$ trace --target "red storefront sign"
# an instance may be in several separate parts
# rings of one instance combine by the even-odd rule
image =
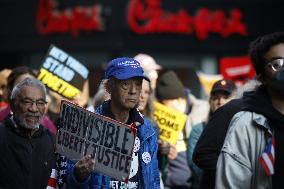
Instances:
[[[103,22],[101,16],[101,9],[102,9],[101,5],[95,5],[86,7],[80,6],[76,6],[72,8],[67,8],[61,11],[56,9],[56,4],[59,3],[54,0],[39,0],[39,3],[37,13],[37,28],[39,33],[43,35],[54,33],[65,33],[70,32],[73,36],[77,36],[79,33],[79,31],[103,31],[104,27],[103,26]]]
[[[161,8],[161,0],[131,0],[128,9],[128,23],[131,30],[140,35],[151,33],[168,33],[185,34],[189,35],[195,33],[199,40],[203,40],[207,38],[210,33],[220,34],[219,35],[225,38],[230,36],[236,34],[243,36],[247,36],[247,28],[246,24],[242,22],[243,13],[238,9],[232,9],[229,16],[227,17],[224,10],[219,9],[213,11],[203,7],[198,10],[195,15],[191,16],[186,10],[182,8],[176,13],[171,13]]]

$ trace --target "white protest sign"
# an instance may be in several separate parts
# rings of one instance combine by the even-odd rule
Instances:
[[[44,59],[42,66],[39,71],[38,79],[44,83],[47,87],[56,92],[69,99],[71,99],[79,95],[83,88],[83,83],[87,80],[89,72],[87,68],[81,63],[77,60],[62,50],[55,46],[51,45],[45,58]]]
[[[56,142],[57,152],[72,160],[78,160],[86,155],[91,154],[95,159],[95,171],[99,172],[105,175],[107,175],[120,181],[126,181],[129,175],[133,149],[136,135],[136,129],[130,126],[100,115],[93,113],[70,102],[63,100],[61,106],[60,119],[61,123],[57,133]]]

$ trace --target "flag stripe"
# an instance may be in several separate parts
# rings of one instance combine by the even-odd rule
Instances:
[[[262,166],[264,169],[265,173],[269,176],[273,175],[274,174],[274,170],[275,154],[275,148],[274,150],[275,145],[275,141],[273,135],[272,138],[269,139],[264,151],[260,158],[260,162]]]
[[[274,170],[273,172],[273,165],[271,161],[270,160],[270,159],[266,153],[265,152],[262,156],[264,161],[267,166],[269,170],[270,174],[273,174]]]
[[[56,187],[56,183],[57,183],[56,179],[50,178],[49,178],[48,182],[48,186],[50,186],[54,188]]]
[[[57,170],[56,169],[52,169],[51,175],[50,178],[52,178],[56,179],[57,177]]]
[[[260,161],[260,162],[264,170],[267,175],[270,175],[269,169],[266,164],[263,158],[261,156]]]

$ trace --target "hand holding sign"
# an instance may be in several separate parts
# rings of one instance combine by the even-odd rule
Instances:
[[[91,155],[88,155],[84,157],[75,164],[74,171],[75,176],[78,181],[82,182],[88,178],[93,170],[94,170],[95,162]]]

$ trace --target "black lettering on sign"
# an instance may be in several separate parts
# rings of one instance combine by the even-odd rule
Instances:
[[[90,120],[92,117],[87,114],[89,113],[82,111],[82,113],[80,117],[80,123],[78,132],[78,136],[80,136],[85,138],[88,126],[89,127],[91,126],[89,126],[92,122]],[[82,134],[81,132],[82,129]]]
[[[159,126],[160,125],[167,126],[167,127],[176,131],[178,130],[178,124],[177,124],[173,121],[165,119],[167,118],[160,117],[157,115],[156,114],[155,118]]]
[[[121,155],[119,163],[119,171],[121,171],[125,168],[122,166],[123,164],[122,160],[126,158],[125,157],[124,155]]]
[[[103,163],[105,166],[109,166],[110,161],[109,152],[110,154],[110,149],[106,149],[105,152],[106,159],[105,160]]]
[[[74,139],[74,135],[71,134],[69,140],[69,146],[68,146],[71,151],[73,148],[72,144],[73,146],[74,144],[73,145]]]
[[[114,144],[114,150],[118,152],[122,151],[121,150],[119,146],[118,148],[118,141],[120,130],[120,126],[117,126],[117,128],[115,137],[114,141],[115,139]]]
[[[86,127],[90,128],[88,130],[88,140],[91,141],[92,141],[91,136],[92,138],[92,133],[95,126],[96,128],[96,125],[94,125],[95,117],[89,116],[88,122],[89,121],[87,124],[89,125],[85,127],[88,128]]]
[[[94,123],[93,127],[95,128],[92,128],[90,137],[92,138],[90,140],[94,143],[98,143],[100,139],[101,133],[103,122],[103,120],[99,119],[95,119],[94,122]],[[98,135],[97,136],[97,137],[94,136]]]
[[[95,157],[97,152],[97,148],[98,146],[96,144],[92,143],[93,151],[92,155],[94,156],[92,157]]]
[[[115,169],[118,169],[119,162],[120,156],[119,152],[117,155],[119,157],[117,157]]]
[[[111,152],[112,154],[111,167],[112,169],[115,161],[115,157],[117,162],[118,157],[118,153],[114,151]]]
[[[69,133],[66,133],[66,131],[63,135],[63,142],[64,140],[63,145],[66,147],[68,147],[69,143]]]
[[[171,138],[171,132],[165,129],[161,129],[160,131],[160,135],[166,138]]]
[[[173,122],[172,123],[169,119],[167,122],[167,127],[168,127],[176,131],[178,130],[178,125]]]
[[[104,137],[106,129],[106,126],[107,122],[106,121],[102,123],[104,124],[101,125],[102,128],[99,130],[101,130],[100,135],[100,145],[103,145],[104,139],[106,137]]]
[[[83,139],[80,139],[80,148],[79,153],[83,153],[82,152],[84,141]]]
[[[89,146],[90,146],[91,143],[87,141],[85,141],[85,146],[84,155],[87,155],[87,151]]]
[[[57,135],[57,144],[61,145],[62,143],[62,137],[61,139],[62,135],[62,134],[61,130],[58,130]]]
[[[71,109],[68,105],[64,104],[63,103],[62,110],[63,108],[62,115],[62,119],[64,119],[63,126],[62,124],[62,129],[67,130],[69,131],[70,127],[70,122],[72,121],[69,119],[73,117],[71,115],[72,111]]]
[[[73,118],[74,118],[71,124],[71,132],[73,133],[77,133],[78,128],[80,123],[79,122],[79,110],[75,108],[73,108]]]
[[[115,132],[115,128],[114,124],[110,123],[109,123],[106,128],[105,140],[104,145],[104,146],[108,148],[112,148],[113,144],[113,136]]]
[[[80,141],[78,137],[76,137],[74,143],[73,151],[74,149],[77,153],[78,151],[78,145],[79,141]]]
[[[128,171],[130,168],[132,157],[128,156],[127,155],[125,163],[125,167],[124,172],[127,173],[128,173]]]
[[[158,121],[161,125],[165,125],[166,123],[166,119],[165,118],[160,118]]]
[[[128,149],[126,149],[126,145],[127,141],[129,141],[128,135],[131,134],[131,129],[129,128],[125,128],[124,133],[124,135],[122,145],[121,153],[126,154],[128,154]]]
[[[97,158],[99,163],[101,163],[103,161],[104,153],[105,148],[104,148],[100,146],[98,146],[97,157],[99,158]]]

